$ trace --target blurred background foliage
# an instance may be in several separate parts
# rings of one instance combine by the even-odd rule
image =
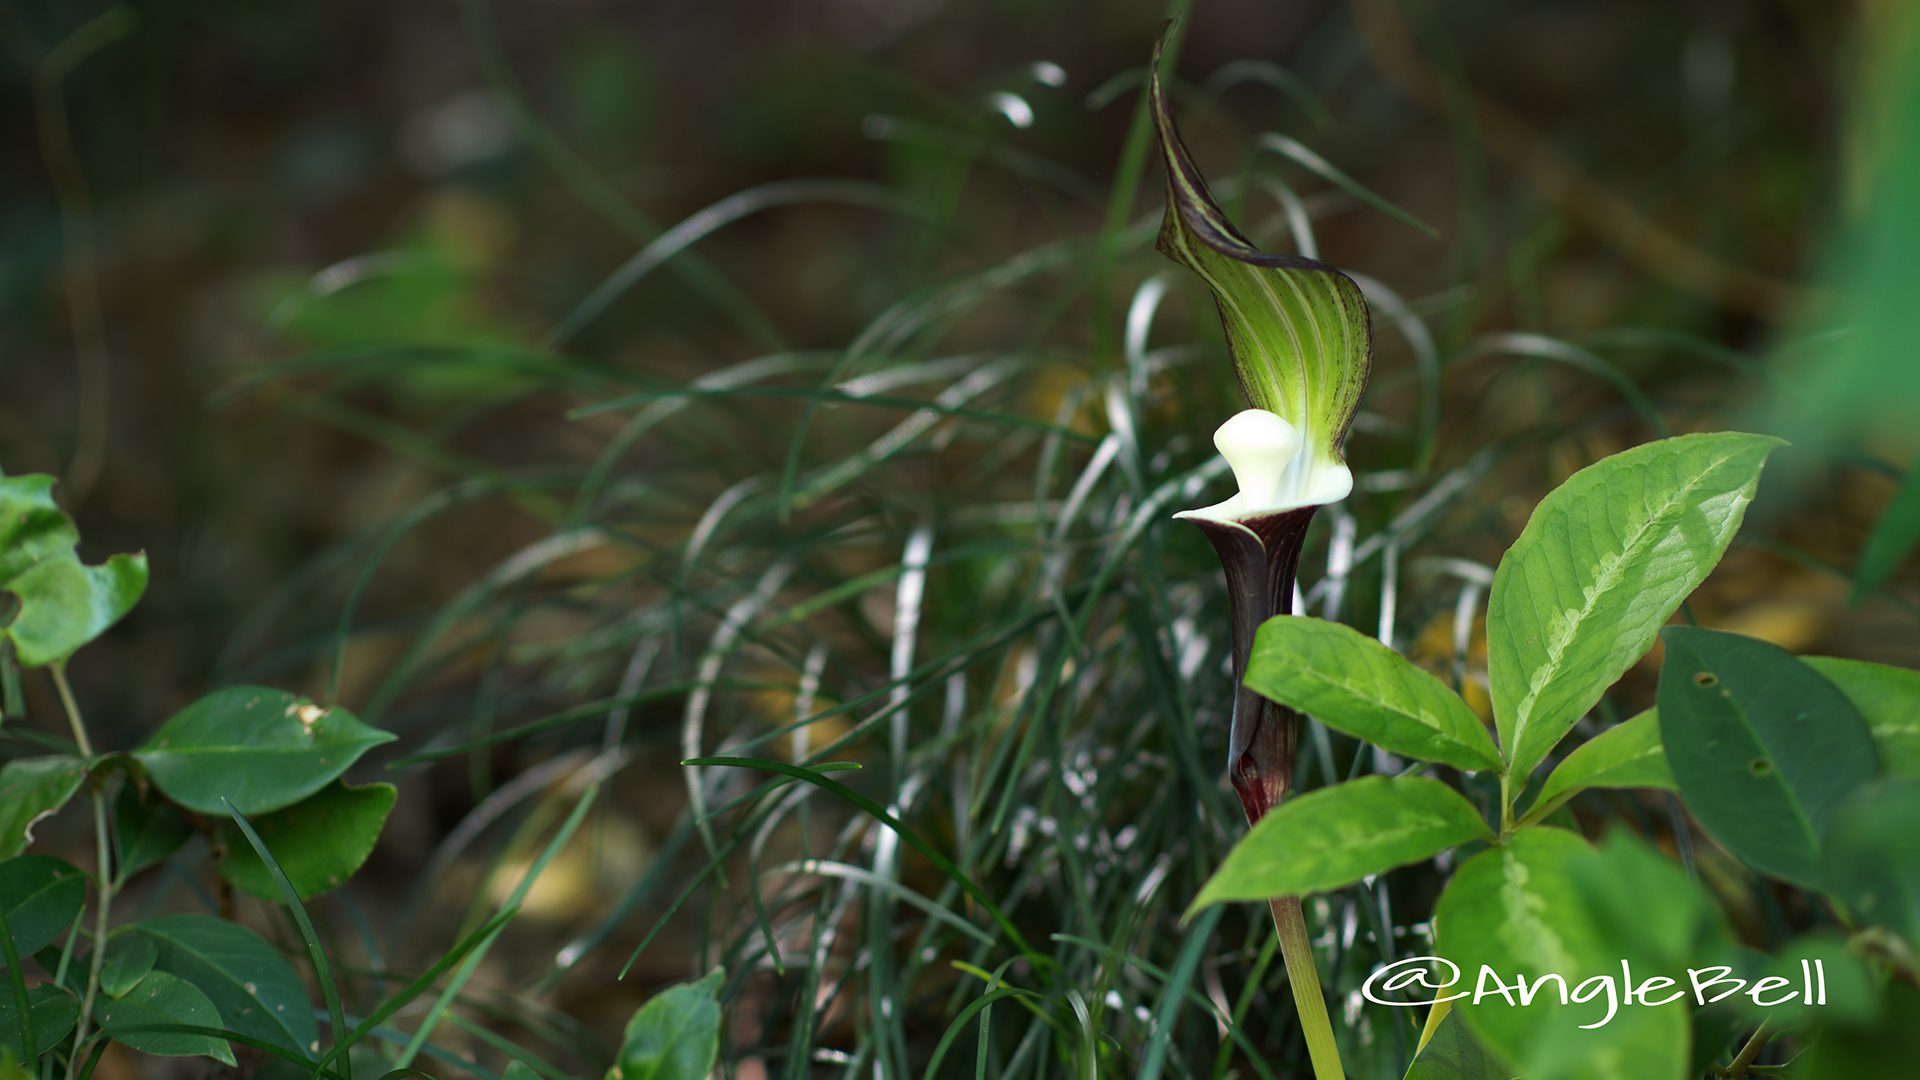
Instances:
[[[623,1018],[654,988],[728,962],[728,1070],[777,1076],[797,1057],[831,1068],[915,1070],[1011,951],[971,898],[843,801],[746,770],[678,766],[699,752],[862,763],[848,782],[948,854],[1057,965],[1000,972],[1034,997],[995,1004],[990,1059],[1010,1076],[1058,1071],[1081,1036],[1114,1075],[1288,1071],[1301,1055],[1258,911],[1174,922],[1238,828],[1217,768],[1228,696],[1217,576],[1201,538],[1164,520],[1219,491],[1207,435],[1237,404],[1205,299],[1148,247],[1161,205],[1138,98],[1160,20],[1186,11],[1173,94],[1193,149],[1254,239],[1276,250],[1309,248],[1360,277],[1376,307],[1376,375],[1348,455],[1362,474],[1356,498],[1318,524],[1304,573],[1311,610],[1376,632],[1484,701],[1479,612],[1492,565],[1542,493],[1586,462],[1662,433],[1745,426],[1794,437],[1737,547],[1692,605],[1693,618],[1804,650],[1920,666],[1912,540],[1920,536],[1920,379],[1911,288],[1920,251],[1920,68],[1909,4],[1332,1],[1074,5],[875,0],[734,3],[6,3],[0,7],[0,464],[59,475],[92,554],[145,547],[154,572],[146,604],[74,664],[107,742],[125,746],[210,686],[243,679],[329,696],[396,730],[400,805],[369,868],[318,914],[366,979],[419,970],[508,891],[587,779],[611,779],[593,827],[548,870],[466,999],[450,1045],[493,1076],[516,1045],[560,1073],[604,1062]],[[1317,902],[1337,992],[1420,939],[1439,879],[1418,867]],[[1706,851],[1706,871],[1755,945],[1812,918]],[[1349,1005],[1353,1075],[1399,1075],[1416,1018]],[[1383,764],[1319,731],[1302,766],[1309,786]],[[1670,833],[1666,806],[1594,795],[1575,810]],[[1651,660],[1601,712],[1617,718],[1652,701]],[[146,902],[189,906],[205,885],[174,875]]]

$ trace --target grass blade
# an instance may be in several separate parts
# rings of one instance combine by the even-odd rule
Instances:
[[[305,944],[328,1009],[330,1022],[329,1035],[335,1046],[347,1029],[338,988],[319,938],[297,891],[286,874],[259,835],[231,801],[223,798],[230,816],[280,888]],[[342,1057],[341,1070],[346,1080],[353,1080],[350,1058]]]

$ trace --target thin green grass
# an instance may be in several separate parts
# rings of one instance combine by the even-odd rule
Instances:
[[[359,403],[385,376],[365,355],[316,355],[282,363],[272,378],[297,382],[304,412],[392,450],[419,481],[411,505],[272,599],[274,610],[322,609],[333,624],[254,664],[323,652],[339,686],[350,649],[388,633],[405,639],[360,709],[410,737],[394,768],[419,783],[464,760],[471,807],[431,856],[390,935],[364,934],[371,982],[425,970],[337,1040],[317,1069],[369,1037],[395,1045],[404,1068],[453,1038],[486,1076],[514,1059],[553,1079],[591,1072],[562,1025],[479,1015],[468,980],[483,961],[509,968],[526,1006],[727,966],[726,1074],[1031,1077],[1295,1075],[1306,1061],[1265,912],[1215,908],[1186,928],[1178,916],[1243,827],[1219,769],[1229,696],[1223,595],[1206,544],[1167,517],[1214,494],[1225,477],[1207,436],[1237,405],[1209,311],[1149,248],[1158,220],[1136,118],[1110,187],[1092,189],[985,113],[884,125],[888,151],[958,159],[967,178],[915,202],[869,182],[812,181],[744,190],[664,231],[652,229],[530,113],[477,2],[468,4],[489,74],[534,153],[635,244],[628,261],[550,317],[545,340],[585,357],[476,351],[473,362],[532,380],[537,389],[416,424],[378,415]],[[1401,645],[1440,625],[1456,686],[1474,677],[1470,654],[1488,570],[1457,555],[1492,524],[1473,504],[1570,431],[1663,431],[1667,418],[1621,353],[1672,346],[1726,371],[1738,358],[1656,336],[1481,332],[1476,315],[1506,301],[1473,281],[1405,297],[1360,265],[1383,357],[1353,445],[1357,495],[1314,527],[1301,606]],[[1031,183],[1076,226],[962,266],[911,258],[842,348],[800,350],[698,245],[751,214],[810,214],[821,199],[887,211],[864,226],[912,251],[964,223],[976,185],[995,196]],[[502,960],[494,943],[536,876],[586,818],[578,801],[503,910],[438,959],[422,913],[453,898],[470,923],[484,918],[485,897],[456,894],[456,869],[500,871],[557,817],[559,793],[588,773],[606,788],[598,814],[635,817],[670,800],[643,872],[588,903],[551,952]],[[1244,182],[1219,187],[1247,210],[1249,233],[1344,264],[1352,257],[1315,233],[1327,216],[1361,207],[1431,231],[1306,142],[1339,124],[1307,75],[1242,62],[1207,79],[1208,98],[1248,81],[1276,90],[1311,130],[1233,133],[1252,146]],[[1350,999],[1366,972],[1423,945],[1433,878],[1408,870],[1313,900],[1308,916],[1353,1077],[1399,1077],[1418,1031],[1403,1013]],[[626,297],[676,273],[742,346],[698,373],[670,379],[593,352]],[[495,565],[429,611],[367,610],[438,528],[512,521]],[[512,470],[449,444],[532,401],[549,408],[569,450],[557,465]],[[1315,726],[1307,732],[1295,787],[1324,785],[1400,764]],[[1503,396],[1572,386],[1609,400],[1595,416],[1492,422]],[[410,1035],[381,1026],[452,973]],[[1132,72],[1093,92],[1094,109],[1140,89]]]

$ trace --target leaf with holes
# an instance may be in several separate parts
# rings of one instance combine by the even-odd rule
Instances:
[[[1433,778],[1369,776],[1286,800],[1267,814],[1238,842],[1189,908],[1188,916],[1209,904],[1233,900],[1256,900],[1339,888],[1375,874],[1427,858],[1471,839],[1492,839],[1492,833],[1477,810],[1449,786]]]
[[[394,735],[368,726],[343,708],[320,706],[303,697],[270,688],[240,686],[215,691],[173,716],[135,755],[164,794],[192,811],[225,816],[224,796],[244,815],[266,814],[301,801],[335,780],[370,748],[392,740]]]
[[[1757,870],[1811,889],[1820,886],[1820,840],[1835,806],[1851,791],[1873,780],[1878,770],[1871,733],[1853,704],[1826,678],[1776,645],[1737,635],[1689,627],[1671,627],[1661,634],[1667,648],[1658,688],[1659,725],[1668,762],[1687,807],[1713,837]]]
[[[726,973],[719,967],[700,980],[671,987],[650,999],[635,1013],[626,1026],[617,1064],[606,1074],[607,1080],[705,1080],[712,1073],[718,1052],[721,1013],[717,997]]]
[[[1768,456],[1783,443],[1769,436],[1717,432],[1665,439],[1613,455],[1580,471],[1544,498],[1497,568],[1489,600],[1488,660],[1495,719],[1515,790],[1607,688],[1650,649],[1661,626],[1719,561],[1739,526]]]
[[[1468,770],[1499,770],[1502,761],[1482,722],[1460,698],[1438,680],[1381,643],[1342,624],[1315,618],[1283,616],[1268,620],[1257,632],[1245,680],[1247,686],[1269,699],[1317,718],[1329,726],[1398,754]]]
[[[0,768],[0,858],[17,855],[31,843],[33,827],[41,820],[57,812],[78,790],[86,772],[86,765],[80,758],[66,755],[13,759]]]
[[[397,796],[395,786],[384,783],[352,788],[337,782],[294,805],[252,820],[251,824],[304,900],[338,887],[359,868],[371,852]],[[221,826],[227,838],[227,855],[217,869],[222,878],[260,898],[281,902],[285,896],[265,864],[230,819]]]

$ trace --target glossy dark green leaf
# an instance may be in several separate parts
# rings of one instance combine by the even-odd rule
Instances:
[[[159,946],[155,969],[175,975],[193,984],[212,1001],[227,1029],[304,1054],[312,1054],[318,1039],[318,1028],[306,990],[291,965],[268,943],[240,925],[210,916],[184,915],[149,919],[124,928],[121,933],[147,935]]]
[[[164,795],[188,808],[206,814],[227,815],[223,797],[248,816],[265,814],[299,802],[334,781],[370,748],[392,740],[395,736],[366,725],[343,708],[318,706],[305,698],[270,688],[239,686],[216,691],[176,714],[135,754]]]
[[[1474,807],[1445,783],[1431,778],[1369,776],[1288,799],[1266,815],[1234,848],[1202,889],[1187,914],[1214,903],[1309,893],[1342,887],[1371,875],[1424,859],[1469,840],[1493,838],[1490,829]]]
[[[1823,838],[1823,880],[1828,892],[1859,920],[1890,929],[1920,948],[1920,781],[1890,780],[1865,786],[1848,796],[1836,809]]]
[[[79,1002],[73,994],[48,982],[28,988],[29,1005],[33,1022],[34,1045],[44,1051],[60,1043],[73,1029],[79,1013]],[[0,986],[0,1048],[16,1048],[23,1045],[18,1005],[13,993]]]
[[[1449,1012],[1405,1073],[1404,1080],[1515,1080],[1517,1074],[1481,1045],[1457,1014]]]
[[[1684,1005],[1619,1008],[1609,1020],[1605,993],[1564,1003],[1551,975],[1563,979],[1571,997],[1588,979],[1620,979],[1621,946],[1603,930],[1586,904],[1580,866],[1599,857],[1582,839],[1560,829],[1522,828],[1464,863],[1452,876],[1435,909],[1437,950],[1467,974],[1451,992],[1476,991],[1484,967],[1511,988],[1520,980],[1542,987],[1526,1005],[1517,989],[1504,996],[1488,989],[1477,1004],[1470,998],[1455,1001],[1454,1009],[1481,1043],[1531,1080],[1687,1080],[1689,1016]]]
[[[39,950],[64,935],[86,902],[86,875],[70,864],[48,856],[23,855],[0,862],[0,903],[18,955],[25,957]]]
[[[1608,687],[1649,651],[1661,626],[1720,560],[1745,515],[1766,458],[1782,444],[1777,438],[1739,433],[1712,433],[1667,438],[1605,458],[1575,474],[1540,502],[1518,540],[1499,562],[1489,599],[1488,662],[1495,719],[1516,789]]]
[[[1820,840],[1835,806],[1845,795],[1875,778],[1877,766],[1871,735],[1855,707],[1831,682],[1778,646],[1747,637],[1690,627],[1672,627],[1662,634],[1667,648],[1658,690],[1659,724],[1668,762],[1687,808],[1720,843],[1758,870],[1811,889],[1820,886]]]
[[[119,851],[117,872],[122,880],[164,860],[181,847],[193,834],[191,827],[174,806],[138,784],[128,783],[122,790],[115,803],[115,838]]]
[[[155,967],[158,957],[158,946],[150,936],[137,934],[120,934],[110,938],[102,962],[100,988],[109,997],[123,997]]]
[[[1262,696],[1314,717],[1331,727],[1395,753],[1470,770],[1498,770],[1503,763],[1484,725],[1459,696],[1434,677],[1379,642],[1341,624],[1318,618],[1282,616],[1267,620],[1257,631],[1244,682]]]
[[[123,617],[137,602],[147,583],[145,555],[114,555],[102,566],[86,566],[77,558],[78,531],[53,500],[54,478],[41,474],[7,478],[0,473],[0,590],[18,598],[18,609],[9,625],[0,626],[0,640],[11,640],[20,665],[30,668],[61,661]]]
[[[1647,710],[1594,736],[1567,755],[1549,775],[1526,818],[1533,821],[1544,817],[1580,791],[1592,789],[1643,788],[1674,790],[1675,785],[1660,742],[1658,717],[1654,710]]]
[[[724,969],[716,969],[698,981],[677,985],[654,996],[637,1011],[626,1026],[617,1064],[607,1074],[607,1080],[708,1080],[718,1055],[721,1013],[717,996],[725,977]]]
[[[55,755],[10,760],[0,767],[0,858],[11,857],[23,851],[31,841],[33,827],[41,820],[58,811],[78,790],[86,774],[86,765],[80,758],[68,755]]]
[[[101,1030],[120,1043],[155,1056],[207,1056],[231,1066],[236,1064],[230,1045],[225,1040],[202,1034],[164,1030],[174,1026],[222,1028],[222,1017],[207,995],[187,981],[165,971],[153,970],[119,998],[105,1000],[97,1010]]]
[[[398,792],[392,785],[380,783],[356,788],[336,782],[297,804],[250,821],[303,900],[324,893],[344,883],[364,862],[375,845]],[[256,896],[273,901],[283,900],[281,890],[266,866],[230,821],[221,826],[227,835],[227,855],[217,869],[222,878]]]
[[[1888,775],[1920,780],[1920,670],[1848,659],[1825,657],[1805,657],[1801,660],[1832,682],[1855,705],[1871,732],[1883,771]]]

